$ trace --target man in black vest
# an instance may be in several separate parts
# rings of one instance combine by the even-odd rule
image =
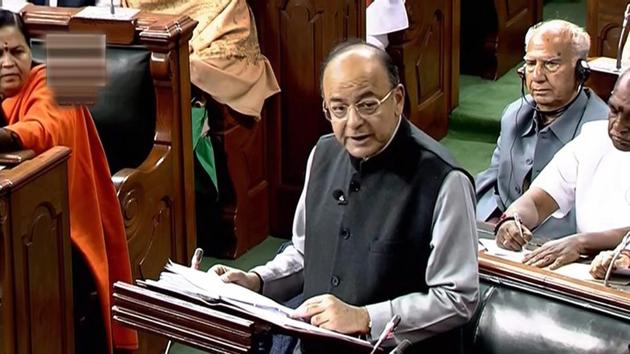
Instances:
[[[397,313],[402,319],[388,345],[407,339],[414,343],[406,353],[460,352],[460,327],[473,315],[478,299],[477,244],[474,208],[474,190],[470,176],[456,166],[449,155],[441,146],[402,117],[405,93],[395,65],[387,53],[373,46],[361,42],[343,44],[332,51],[324,65],[322,77],[323,113],[331,123],[334,134],[322,136],[309,157],[305,184],[294,218],[293,244],[268,263],[247,273],[220,265],[212,269],[224,279],[267,294],[286,298],[303,290],[305,301],[296,311],[296,316],[307,319],[314,325],[343,333],[377,338],[391,317]],[[328,344],[303,341],[299,350],[305,353],[351,353],[348,349]]]

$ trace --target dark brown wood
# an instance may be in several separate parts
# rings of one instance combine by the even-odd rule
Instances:
[[[209,250],[215,255],[231,258],[236,258],[264,240],[269,234],[269,185],[267,177],[268,169],[265,163],[267,142],[266,125],[264,121],[258,121],[253,117],[243,115],[208,97],[206,105],[210,119],[210,134],[213,144],[219,178],[219,188],[218,202],[220,213],[218,229],[210,230],[209,235],[202,235],[212,239],[212,244],[217,250]]]
[[[304,179],[306,163],[310,150],[321,135],[330,132],[330,126],[322,115],[319,76],[320,66],[327,53],[337,44],[350,37],[365,38],[365,0],[271,0],[269,1],[250,1],[256,17],[262,51],[269,59],[283,92],[269,100],[263,121],[267,123],[269,181],[270,193],[270,231],[273,236],[289,235],[294,211]]]
[[[617,54],[617,49],[623,17],[627,1],[625,0],[588,0],[587,5],[587,20],[586,24],[587,30],[591,37],[591,45],[590,56],[597,57],[602,56],[615,58]]]
[[[74,350],[71,251],[68,205],[67,162],[70,152],[68,148],[56,147],[32,159],[24,162],[14,168],[0,171],[0,354],[33,354],[38,353],[61,354],[73,354]]]
[[[619,310],[630,311],[630,293],[620,290],[611,288],[595,283],[577,279],[562,275],[548,270],[522,264],[497,257],[480,252],[479,257],[479,269],[482,274],[497,276],[503,279],[507,279],[512,280],[573,297],[579,299],[606,306]]]
[[[157,277],[168,259],[187,264],[191,257],[196,244],[196,236],[191,126],[189,55],[188,43],[196,22],[185,16],[158,15],[140,12],[133,21],[116,21],[85,20],[72,17],[81,9],[73,8],[52,8],[29,5],[22,12],[30,35],[37,37],[53,31],[70,32],[92,32],[99,30],[107,34],[108,45],[117,44],[145,45],[151,52],[150,68],[156,96],[156,128],[153,147],[142,164],[135,168],[128,168],[115,172],[112,179],[117,191],[125,224],[134,279]],[[141,336],[140,353],[156,353],[162,351],[166,342],[162,339]]]
[[[456,106],[459,86],[459,17],[460,0],[440,0],[438,1],[407,1],[406,4],[410,25],[408,29],[390,35],[390,43],[388,50],[401,70],[401,78],[407,90],[405,113],[412,123],[436,139],[440,139],[447,134],[449,113]]]
[[[591,67],[591,73],[585,85],[591,89],[601,98],[605,101],[607,101],[611,94],[611,92],[619,75],[611,73],[607,71],[600,70],[595,67]]]
[[[524,38],[528,28],[542,19],[542,0],[482,0],[478,1],[462,1],[462,15],[461,38],[462,44],[461,73],[477,75],[495,80],[522,61],[524,53]]]

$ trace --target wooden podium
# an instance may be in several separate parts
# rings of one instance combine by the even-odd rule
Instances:
[[[0,354],[27,354],[36,353],[59,354],[74,354],[74,346],[71,256],[69,228],[67,177],[67,160],[71,151],[64,147],[56,147],[13,168],[0,170]]]
[[[331,343],[349,353],[369,353],[373,348],[369,342],[337,334],[318,333],[301,327],[283,325],[271,318],[269,313],[252,312],[238,306],[233,302],[221,300],[206,300],[186,293],[184,289],[172,290],[157,287],[147,282],[140,281],[135,285],[119,282],[114,284],[112,315],[114,321],[126,326],[167,338],[212,353],[238,354],[247,353],[265,353],[271,348],[271,334],[283,334],[310,340]],[[382,347],[377,349],[376,353],[383,353]]]

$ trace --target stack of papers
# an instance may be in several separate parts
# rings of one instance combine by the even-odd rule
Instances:
[[[185,295],[209,303],[221,302],[232,306],[245,313],[288,330],[295,330],[304,333],[338,339],[364,346],[370,346],[369,342],[354,337],[317,327],[298,319],[290,318],[294,310],[280,304],[269,298],[233,283],[224,283],[218,275],[197,270],[174,263],[169,261],[158,281],[148,280],[141,282],[149,287],[161,289]]]

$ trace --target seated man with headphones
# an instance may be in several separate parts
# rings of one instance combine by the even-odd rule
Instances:
[[[627,238],[620,244],[625,235],[630,229],[630,147],[630,71],[625,71],[618,79],[608,103],[609,109],[608,120],[585,123],[579,136],[561,149],[533,182],[531,188],[511,205],[495,228],[497,246],[518,251],[532,238],[530,230],[551,216],[560,218],[572,209],[576,217],[577,232],[560,240],[549,241],[524,257],[523,262],[530,265],[554,269],[577,260],[583,254],[593,254],[602,250],[627,247]],[[610,253],[605,253],[594,260],[591,273],[596,278],[603,278],[611,261]],[[628,254],[624,253],[615,263],[614,267],[628,268]]]
[[[581,28],[564,20],[550,20],[531,27],[525,37],[525,64],[518,71],[522,81],[522,97],[508,106],[503,112],[500,135],[489,168],[476,177],[477,220],[496,223],[506,209],[529,188],[530,184],[560,149],[578,135],[583,124],[590,121],[607,119],[608,107],[595,93],[584,87],[590,71],[585,60],[590,47],[590,36]],[[576,233],[575,214],[570,212],[561,219],[550,218],[535,229],[534,234],[545,239],[555,239]],[[529,95],[525,96],[524,87],[528,89]]]

